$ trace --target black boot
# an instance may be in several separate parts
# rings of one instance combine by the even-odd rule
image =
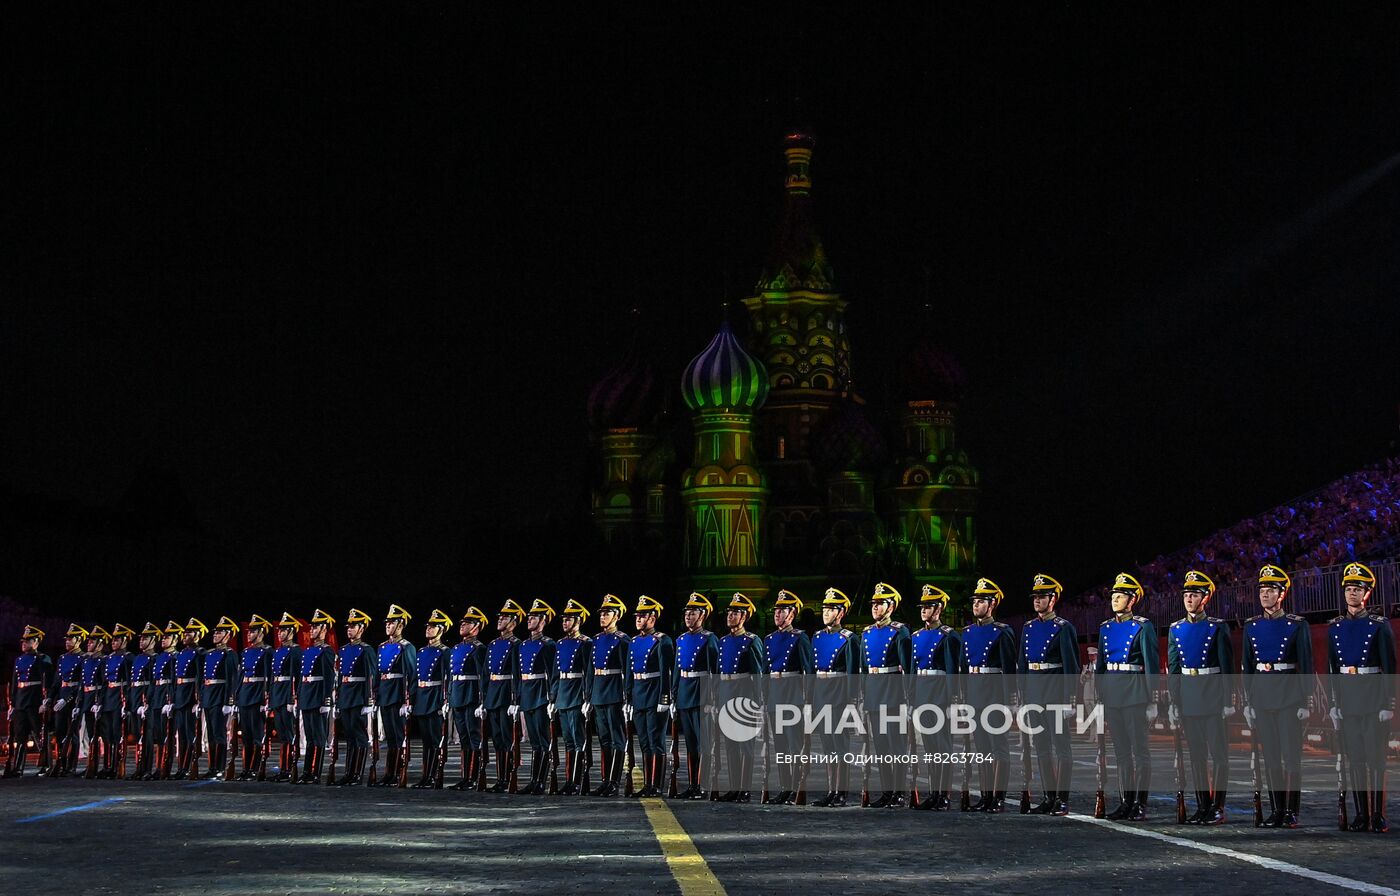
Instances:
[[[1198,825],[1202,824],[1204,819],[1210,814],[1212,806],[1209,791],[1196,791],[1195,794],[1197,805],[1197,809],[1195,813],[1187,817],[1183,823],[1190,825]]]
[[[1055,805],[1055,798],[1058,792],[1052,791],[1046,791],[1043,800],[1038,804],[1030,808],[1029,813],[1039,815],[1050,814]]]
[[[1056,797],[1053,808],[1049,814],[1055,817],[1066,817],[1069,813],[1068,803],[1069,791],[1056,791]]]
[[[1226,791],[1216,791],[1206,813],[1199,823],[1203,826],[1217,826],[1226,823],[1225,805],[1226,801]]]
[[[611,781],[612,751],[605,748],[600,747],[601,761],[601,777],[600,786],[594,791],[593,795],[603,797],[615,795],[616,791]]]
[[[1385,791],[1376,791],[1371,793],[1372,803],[1370,823],[1371,822],[1370,830],[1375,833],[1388,833],[1388,822],[1384,814],[1386,795]]]
[[[1138,791],[1131,811],[1127,819],[1129,821],[1145,821],[1147,818],[1147,803],[1149,796],[1148,791]]]
[[[1285,792],[1286,806],[1287,806],[1280,828],[1295,829],[1300,826],[1299,815],[1301,792],[1296,790]]]
[[[1132,811],[1133,803],[1129,793],[1125,792],[1120,795],[1120,804],[1111,812],[1106,815],[1107,820],[1121,821],[1126,820]]]
[[[1363,791],[1353,791],[1354,816],[1347,828],[1353,832],[1365,832],[1370,830],[1370,815],[1368,798],[1369,794]]]

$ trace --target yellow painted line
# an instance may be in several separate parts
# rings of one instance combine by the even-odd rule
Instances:
[[[679,887],[682,896],[723,896],[726,892],[707,864],[693,841],[672,811],[662,799],[646,798],[641,801],[669,868]]]

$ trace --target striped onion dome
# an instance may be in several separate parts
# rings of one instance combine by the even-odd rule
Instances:
[[[632,348],[620,364],[607,372],[591,389],[587,406],[590,427],[597,430],[621,427],[642,427],[653,423],[662,409],[664,397],[655,369],[643,356],[638,344],[635,340]]]
[[[741,346],[726,321],[705,349],[694,358],[685,369],[681,384],[682,397],[691,410],[722,409],[753,411],[762,405],[768,390],[768,376],[763,364]]]

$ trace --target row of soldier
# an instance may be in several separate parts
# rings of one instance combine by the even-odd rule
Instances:
[[[117,777],[129,734],[137,743],[132,779],[189,778],[207,752],[207,778],[234,777],[233,741],[241,731],[242,779],[266,779],[273,731],[281,747],[274,782],[407,785],[411,728],[422,740],[421,787],[441,787],[451,723],[462,749],[462,777],[451,789],[513,790],[526,744],[531,751],[530,780],[519,792],[544,794],[563,740],[566,794],[631,792],[633,732],[643,763],[642,796],[660,796],[678,737],[687,744],[687,800],[711,797],[702,738],[714,711],[707,680],[753,676],[825,680],[864,673],[866,701],[898,698],[902,675],[929,676],[939,700],[981,707],[1019,702],[1074,711],[1080,667],[1077,632],[1056,610],[1063,589],[1054,578],[1040,573],[1029,589],[1035,615],[1018,634],[994,617],[1004,593],[986,577],[973,589],[970,624],[958,631],[942,622],[949,595],[927,584],[920,599],[921,628],[912,632],[892,618],[902,596],[882,582],[870,597],[871,622],[858,635],[844,625],[851,601],[835,588],[825,592],[821,629],[811,636],[793,627],[803,602],[789,591],[778,592],[771,633],[761,639],[746,628],[756,609],[749,597],[736,593],[725,609],[726,635],[716,636],[705,627],[713,605],[694,593],[683,609],[685,631],[674,640],[657,630],[661,603],[642,595],[634,610],[635,636],[618,629],[627,607],[611,594],[599,606],[597,635],[582,633],[589,609],[571,598],[563,610],[559,640],[544,634],[556,613],[546,601],[505,602],[497,617],[498,638],[483,643],[486,614],[472,606],[459,622],[460,642],[450,648],[442,641],[453,621],[439,609],[428,616],[422,648],[403,639],[410,613],[392,604],[385,620],[387,639],[376,648],[363,641],[372,618],[352,608],[345,623],[346,644],[335,650],[329,639],[335,620],[319,608],[308,622],[309,645],[299,645],[303,622],[286,612],[276,625],[254,614],[241,655],[235,648],[238,623],[222,617],[204,649],[207,628],[197,619],[142,629],[138,654],[126,651],[131,629],[70,626],[57,665],[37,651],[44,632],[27,626],[10,688],[11,748],[4,775],[22,774],[30,738],[40,741],[41,772],[59,777],[75,773],[80,742],[89,743],[87,777]],[[1258,579],[1261,614],[1245,623],[1241,664],[1236,666],[1226,623],[1205,613],[1216,586],[1203,572],[1189,571],[1182,582],[1185,616],[1168,631],[1167,686],[1161,689],[1158,638],[1151,621],[1132,612],[1143,591],[1131,574],[1118,575],[1112,589],[1112,616],[1100,625],[1094,680],[1120,772],[1120,805],[1106,812],[1101,778],[1097,814],[1116,820],[1144,820],[1152,776],[1148,732],[1159,702],[1167,703],[1171,727],[1189,746],[1197,811],[1185,822],[1223,824],[1230,763],[1225,723],[1240,700],[1263,767],[1272,811],[1261,827],[1298,827],[1303,723],[1313,711],[1312,657],[1307,620],[1284,611],[1290,578],[1276,566],[1264,566]],[[1395,695],[1377,685],[1396,670],[1391,627],[1366,609],[1376,578],[1363,564],[1350,564],[1342,577],[1346,612],[1330,623],[1331,716],[1350,766],[1355,816],[1348,829],[1385,831],[1385,749]],[[1030,808],[1028,779],[1021,809],[1038,814],[1067,815],[1074,759],[1068,726],[1046,725],[1026,736],[1024,754],[1037,757],[1045,799]],[[878,794],[862,801],[870,806],[936,809],[951,807],[951,764],[931,765],[926,789],[888,764],[878,767]],[[969,747],[992,760],[978,765],[980,799],[972,803],[964,778],[962,809],[1003,812],[1011,769],[1008,737],[977,727]],[[833,762],[818,806],[845,806],[850,794],[849,768]],[[804,802],[802,771],[788,765],[767,802]],[[729,801],[748,802],[746,752],[731,749]],[[927,736],[921,749],[945,755],[954,745],[946,728]],[[588,787],[594,732],[601,762],[601,787]],[[486,787],[487,742],[495,750],[496,783]],[[347,751],[343,774],[337,776],[335,751],[343,738]],[[379,743],[388,745],[384,774],[378,775]],[[1241,695],[1229,684],[1237,667],[1245,684]],[[50,733],[57,755],[47,763]]]

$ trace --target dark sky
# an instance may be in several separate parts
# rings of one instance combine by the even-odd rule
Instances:
[[[586,389],[628,345],[627,307],[641,306],[651,348],[673,377],[715,331],[722,301],[747,294],[781,207],[781,134],[800,116],[819,136],[813,171],[822,232],[849,310],[857,385],[878,405],[886,372],[919,324],[928,269],[936,334],[970,371],[963,441],[985,476],[982,548],[987,574],[1014,582],[1043,567],[1078,587],[1298,494],[1382,455],[1396,435],[1400,172],[1365,179],[1400,152],[1396,16],[1352,11],[1333,20],[1285,20],[1283,10],[1142,13],[1066,2],[1036,11],[820,12],[811,3],[756,10],[470,14],[343,5],[317,12],[150,11],[140,18],[50,18],[18,33],[22,74],[11,80],[0,343],[1,478],[20,489],[96,503],[114,501],[143,459],[173,463],[203,520],[233,553],[232,586],[373,595],[468,584],[457,567],[473,520],[515,525],[576,507],[584,485]]]

